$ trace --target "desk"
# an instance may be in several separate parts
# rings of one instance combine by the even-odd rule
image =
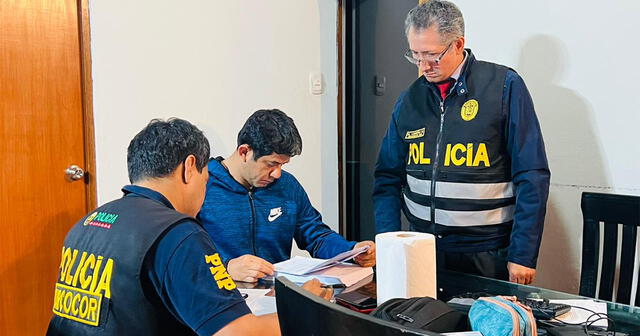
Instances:
[[[515,296],[520,298],[531,297],[531,296],[552,299],[593,299],[585,297],[533,286],[521,285],[509,282],[454,272],[443,271],[438,273],[438,281],[439,299],[447,299],[453,296],[469,292],[484,292],[494,294]],[[640,307],[633,307],[626,305],[600,300],[596,301],[607,302],[608,316],[614,321],[616,331],[624,332],[630,335],[640,335]]]
[[[536,297],[552,299],[590,299],[585,297],[557,291],[532,286],[522,285],[494,279],[454,272],[446,271],[442,271],[437,274],[438,282],[438,298],[445,301],[454,296],[470,292],[482,292],[499,295],[509,295],[516,296],[520,298],[531,297]],[[616,331],[622,332],[632,335],[636,335],[640,336],[640,307],[631,307],[627,305],[607,302],[608,316],[614,321]],[[243,288],[265,288],[265,284],[251,284],[238,282],[238,287]],[[375,280],[370,280],[370,282],[364,286],[371,296],[375,296]]]

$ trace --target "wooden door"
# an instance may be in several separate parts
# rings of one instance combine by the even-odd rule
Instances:
[[[2,0],[0,6],[0,236],[0,335],[43,335],[52,313],[54,284],[60,260],[60,253],[63,239],[70,226],[84,215],[88,208],[95,205],[95,187],[84,180],[70,182],[65,179],[64,170],[73,164],[93,171],[93,130],[90,103],[90,94],[89,67],[83,67],[83,61],[90,53],[83,47],[88,41],[88,35],[83,35],[83,24],[88,32],[86,2],[73,0]],[[86,139],[91,139],[86,147]]]

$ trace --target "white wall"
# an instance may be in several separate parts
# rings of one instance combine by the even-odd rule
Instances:
[[[154,0],[103,0],[90,2],[91,41],[96,141],[98,203],[102,204],[120,196],[120,188],[128,183],[126,167],[126,148],[131,138],[153,118],[180,117],[191,121],[202,129],[212,144],[212,155],[228,156],[234,149],[237,133],[248,116],[259,108],[280,108],[294,119],[303,139],[303,153],[286,166],[304,185],[314,206],[323,213],[325,221],[336,230],[338,221],[337,198],[337,126],[336,1],[316,0],[225,1],[219,0],[158,1]],[[309,93],[309,75],[311,71],[323,73],[326,86],[324,95],[316,96]]]
[[[541,124],[552,174],[548,211],[539,262],[538,284],[576,293],[578,289],[581,252],[582,220],[579,206],[581,192],[586,191],[640,195],[640,148],[638,141],[640,114],[636,108],[640,75],[640,67],[635,65],[635,58],[640,50],[636,35],[640,28],[637,16],[640,11],[640,2],[628,0],[596,1],[592,0],[580,1],[524,1],[502,0],[490,1],[456,0],[465,17],[467,44],[478,58],[511,66],[522,75],[531,92]]]
[[[323,214],[326,222],[337,230],[336,47],[335,34],[336,0],[277,0],[249,2],[215,0],[163,1],[102,1],[90,1],[99,204],[118,197],[120,187],[127,182],[125,153],[128,142],[151,118],[176,116],[188,119],[201,127],[212,143],[213,154],[226,156],[233,150],[235,137],[244,120],[257,108],[281,108],[295,119],[303,138],[303,154],[293,159],[287,169],[301,180],[314,204]],[[637,133],[640,115],[635,109],[640,69],[633,61],[640,48],[635,41],[640,24],[634,15],[640,12],[640,3],[633,1],[523,1],[503,0],[489,1],[457,0],[467,22],[467,44],[479,58],[511,66],[523,76],[532,94],[543,130],[552,172],[552,185],[539,264],[538,284],[576,293],[579,280],[581,233],[580,195],[584,190],[640,195],[640,150]],[[324,96],[312,96],[307,89],[310,71],[323,71],[326,87]]]

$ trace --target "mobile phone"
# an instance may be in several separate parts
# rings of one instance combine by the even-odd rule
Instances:
[[[363,312],[367,311],[371,311],[376,308],[377,304],[377,299],[366,294],[356,290],[351,292],[337,294],[335,297],[336,303],[340,304],[354,310]]]

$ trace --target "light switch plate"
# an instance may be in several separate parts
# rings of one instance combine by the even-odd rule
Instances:
[[[318,72],[311,72],[309,76],[309,80],[310,90],[311,94],[315,95],[319,95],[323,94],[324,90],[324,85],[322,75],[322,73]]]

